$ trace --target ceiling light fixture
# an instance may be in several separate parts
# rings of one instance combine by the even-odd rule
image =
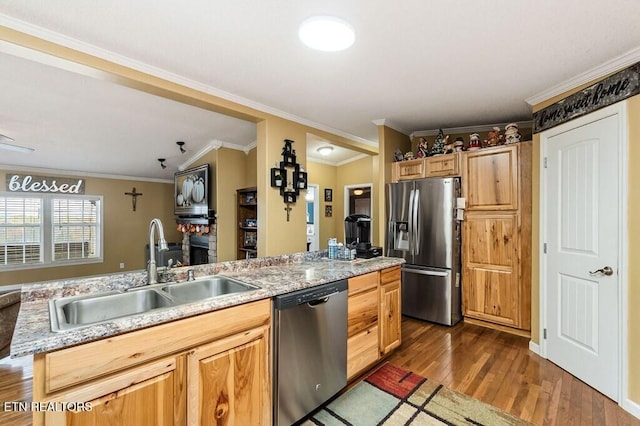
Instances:
[[[364,191],[363,189],[355,189],[354,191],[353,189],[353,194],[357,196],[363,195]]]
[[[176,143],[178,146],[181,153],[184,154],[186,151],[184,147],[185,143],[186,142],[181,141],[177,141]]]
[[[317,151],[320,155],[327,156],[333,151],[333,147],[329,146],[325,146],[318,148]]]
[[[10,150],[12,151],[26,153],[34,152],[34,148],[20,146],[12,144],[14,141],[14,139],[4,135],[0,134],[0,149]]]
[[[355,39],[355,34],[351,25],[345,21],[336,17],[326,16],[317,16],[306,19],[302,24],[299,29],[298,35],[301,41],[307,46],[318,50],[332,52],[346,49],[354,43]]]
[[[158,158],[158,160],[160,163],[162,169],[166,169],[167,166],[163,163],[167,160],[163,158]]]

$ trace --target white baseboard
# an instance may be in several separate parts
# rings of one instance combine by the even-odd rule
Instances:
[[[627,398],[622,401],[621,407],[628,412],[634,416],[640,419],[640,404],[630,400],[630,399]]]
[[[534,342],[530,340],[529,345],[529,350],[540,356],[541,356],[540,350],[540,346]]]

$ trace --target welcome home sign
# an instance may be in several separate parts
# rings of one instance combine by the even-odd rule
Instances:
[[[560,101],[533,114],[533,132],[538,133],[573,119],[636,95],[640,93],[640,62],[631,66],[608,77]]]
[[[81,194],[85,194],[85,181],[82,179],[76,179],[53,177],[16,174],[15,174],[6,174],[6,187],[9,192],[45,193]]]

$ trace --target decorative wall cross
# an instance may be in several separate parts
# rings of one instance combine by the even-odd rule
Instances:
[[[136,192],[136,188],[134,186],[132,189],[132,192],[125,192],[124,194],[132,197],[132,205],[134,213],[136,211],[136,207],[137,197],[143,195],[143,193],[140,193]]]
[[[290,220],[290,213],[292,209],[290,206],[290,203],[286,203],[286,207],[284,209],[286,212],[287,218],[287,222],[291,221]]]

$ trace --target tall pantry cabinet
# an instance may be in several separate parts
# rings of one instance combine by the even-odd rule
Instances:
[[[462,158],[462,192],[467,204],[463,226],[463,313],[465,320],[508,330],[527,335],[531,327],[531,169],[532,142],[524,142],[516,144],[484,149],[465,153]]]

